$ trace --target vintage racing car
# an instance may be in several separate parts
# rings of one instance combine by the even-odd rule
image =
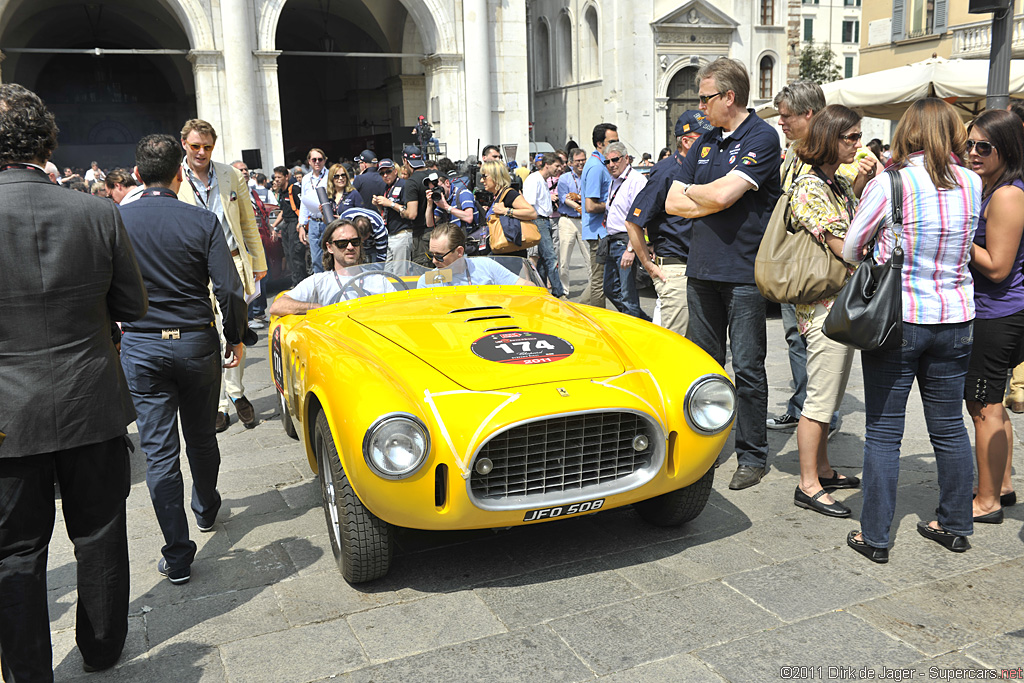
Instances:
[[[380,578],[390,569],[393,527],[452,530],[526,525],[630,505],[654,525],[678,525],[699,515],[709,498],[716,460],[733,421],[735,396],[731,382],[715,360],[678,334],[618,312],[566,302],[550,295],[529,263],[514,257],[489,257],[533,285],[475,285],[455,271],[478,259],[461,258],[449,269],[431,270],[409,262],[355,266],[339,274],[340,302],[308,312],[271,320],[270,352],[284,430],[302,441],[311,468],[318,473],[331,545],[344,578],[353,583]]]

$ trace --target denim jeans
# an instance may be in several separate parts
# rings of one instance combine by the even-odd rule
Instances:
[[[861,525],[864,541],[874,547],[889,547],[890,528],[895,509],[901,442],[904,433],[906,403],[915,378],[918,382],[928,431],[936,461],[939,489],[938,523],[945,529],[957,535],[970,535],[973,530],[972,494],[973,480],[973,451],[962,413],[963,390],[973,339],[973,322],[927,325],[904,323],[902,347],[891,351],[862,352],[862,363],[864,381],[866,430],[863,475],[863,506]],[[926,519],[933,518],[930,509],[919,512]]]
[[[565,294],[557,266],[557,259],[553,243],[551,222],[550,218],[538,216],[534,221],[540,234],[538,272],[546,284],[549,280],[551,284],[551,293],[556,297],[560,297]]]
[[[765,367],[766,347],[766,302],[755,285],[716,282],[689,277],[687,281],[687,295],[689,314],[687,337],[720,364],[725,364],[727,338],[734,342],[730,344],[737,396],[736,433],[735,444],[739,466],[766,467],[768,451],[766,418],[768,403],[768,385]]]
[[[311,218],[308,223],[307,227],[308,231],[307,235],[311,256],[311,265],[313,273],[317,273],[324,272],[323,261],[323,251],[321,243],[325,226],[323,222]]]
[[[806,343],[799,331],[794,304],[782,303],[781,308],[781,318],[784,326],[785,336],[788,347],[788,356],[794,387],[794,391],[787,404],[786,413],[794,418],[800,418],[807,391],[806,350]]]
[[[615,306],[621,312],[650,322],[650,317],[641,309],[635,279],[638,260],[634,258],[633,264],[626,270],[621,267],[621,259],[626,250],[629,243],[624,240],[609,240],[608,259],[606,260],[604,272],[604,294]]]

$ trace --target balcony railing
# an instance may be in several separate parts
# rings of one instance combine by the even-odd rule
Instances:
[[[952,58],[989,58],[992,44],[991,20],[951,27],[953,34]],[[1024,56],[1024,14],[1013,17],[1012,46],[1012,54],[1015,59]]]

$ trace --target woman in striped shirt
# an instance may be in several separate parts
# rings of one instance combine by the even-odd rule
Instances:
[[[967,538],[973,531],[972,507],[973,451],[963,418],[961,400],[973,340],[974,288],[968,262],[980,211],[982,182],[978,175],[958,164],[965,154],[967,131],[952,106],[936,98],[915,101],[900,121],[892,142],[893,161],[903,183],[903,226],[901,240],[906,259],[902,270],[903,342],[898,350],[862,352],[866,424],[861,531],[849,533],[847,544],[876,563],[888,561],[889,532],[895,508],[901,442],[905,426],[905,411],[910,389],[917,378],[938,473],[939,494],[938,521],[917,523],[919,533],[957,553],[970,548]],[[888,261],[897,242],[892,226],[890,178],[886,174],[868,183],[845,240],[843,258],[853,263],[870,251],[876,262]]]

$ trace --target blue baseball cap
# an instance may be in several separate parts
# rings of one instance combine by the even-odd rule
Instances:
[[[676,137],[687,135],[693,133],[701,133],[715,129],[708,121],[705,115],[697,110],[689,110],[680,115],[675,125],[674,133]]]
[[[409,145],[404,147],[403,152],[403,157],[413,169],[423,168],[426,165],[421,150],[416,145]]]

